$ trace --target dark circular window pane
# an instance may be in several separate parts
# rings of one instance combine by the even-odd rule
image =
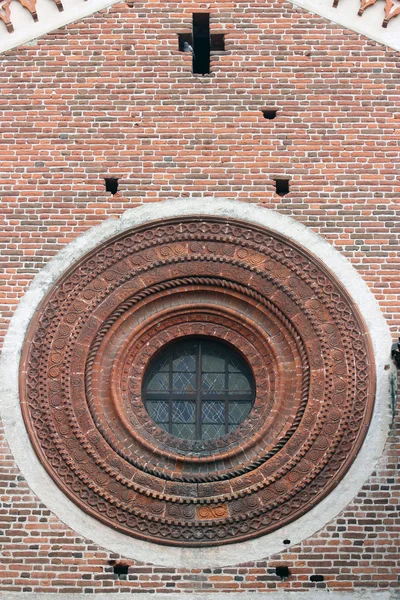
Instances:
[[[155,423],[176,437],[191,440],[211,440],[221,437],[237,428],[240,423],[246,419],[253,405],[255,394],[255,384],[250,368],[240,354],[225,343],[205,338],[191,338],[168,344],[151,362],[145,375],[143,387],[143,398],[147,411]]]

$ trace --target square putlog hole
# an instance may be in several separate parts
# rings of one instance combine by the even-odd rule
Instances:
[[[279,566],[275,568],[276,574],[282,580],[289,578],[291,574],[289,568],[286,566]]]
[[[275,181],[276,189],[276,193],[281,196],[286,196],[289,192],[289,179],[280,179],[276,178]]]
[[[107,192],[109,192],[113,195],[115,195],[118,191],[118,178],[108,177],[110,178],[105,178],[105,188]]]
[[[210,39],[211,37],[211,48],[210,46],[211,51],[217,51],[224,52],[225,50],[225,34],[211,34]]]
[[[272,120],[276,118],[277,114],[277,110],[275,109],[263,109],[262,112],[265,119]]]

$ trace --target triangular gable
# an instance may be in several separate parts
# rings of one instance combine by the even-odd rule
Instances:
[[[86,17],[102,9],[117,3],[120,0],[0,0],[0,52],[10,49],[38,38],[65,25]],[[321,16],[348,29],[355,31],[392,48],[400,51],[400,0],[288,0],[294,5]],[[264,10],[269,10],[267,1]]]

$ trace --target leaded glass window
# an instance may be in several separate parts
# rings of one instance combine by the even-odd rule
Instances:
[[[254,380],[250,368],[240,354],[225,343],[205,338],[187,338],[167,345],[153,360],[144,378],[143,397],[147,411],[155,423],[176,437],[191,440],[212,440],[220,437],[235,429],[248,415],[253,405],[255,394]]]

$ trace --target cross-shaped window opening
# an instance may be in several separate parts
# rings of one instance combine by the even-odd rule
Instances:
[[[178,34],[179,44],[179,50],[185,52],[192,52],[192,57],[193,73],[204,75],[210,73],[210,61],[211,51],[216,51],[221,52],[225,51],[225,35],[221,33],[210,34],[210,13],[193,13],[192,22],[192,34],[188,33]]]

